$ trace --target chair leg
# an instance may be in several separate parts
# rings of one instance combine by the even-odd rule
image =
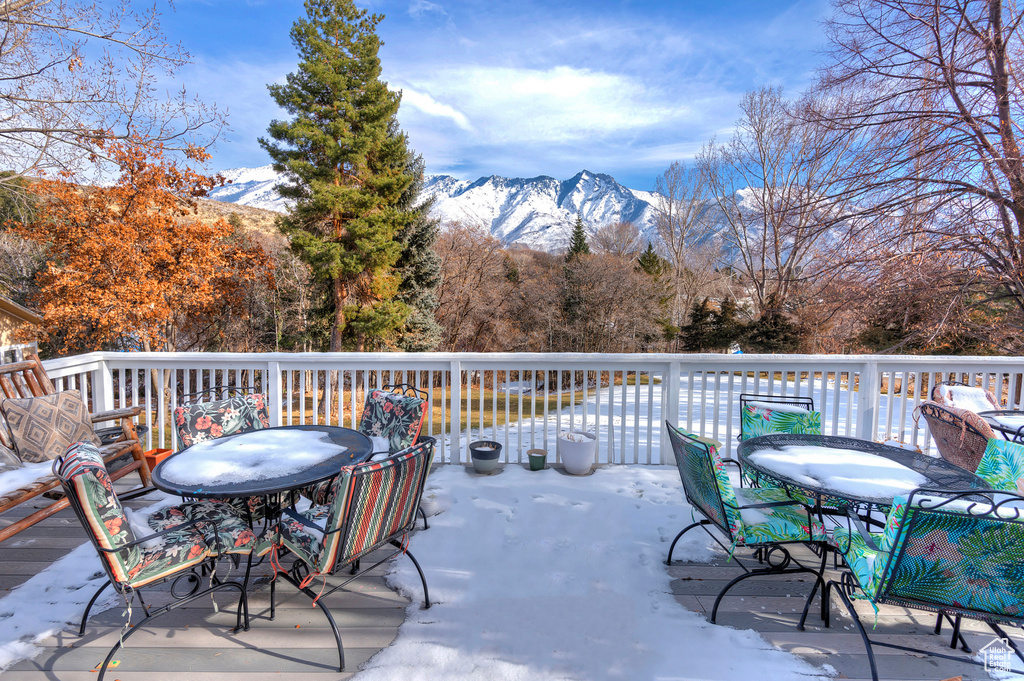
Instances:
[[[671,565],[674,549],[678,541],[685,533],[694,528],[710,524],[710,520],[704,519],[703,520],[695,522],[688,526],[678,533],[672,542],[670,548],[666,562],[666,565]]]
[[[87,620],[90,612],[97,599],[110,584],[111,584],[108,578],[104,583],[95,593],[89,601],[86,607],[81,620],[78,636],[80,637],[84,636]]]
[[[406,550],[405,555],[411,560],[421,579],[424,592],[424,609],[429,609],[431,605],[429,595],[427,584],[424,573],[421,568],[418,562],[410,551]],[[392,540],[392,544],[399,548],[402,548],[402,544],[396,540]]]
[[[320,608],[327,619],[333,634],[335,638],[339,655],[339,672],[344,671],[345,663],[344,650],[341,635],[332,614],[328,608],[324,605],[320,596],[308,588],[304,588],[300,586],[300,582],[291,573],[283,572],[278,574],[288,581],[299,591],[310,597],[316,607]]]
[[[872,643],[850,599],[845,592],[841,585],[835,582],[829,582],[829,586],[833,585],[836,587],[835,591],[843,602],[854,622],[865,646],[872,676],[872,681],[879,681],[878,673],[875,658],[872,649]]]
[[[242,605],[246,600],[246,593],[242,585],[233,582],[219,584],[175,601],[147,614],[144,618],[130,628],[120,636],[108,653],[102,664],[97,681],[103,681],[109,664],[117,650],[124,646],[125,641],[152,619],[191,602],[223,589],[238,589],[240,600],[238,615],[239,621],[242,614]],[[248,622],[246,615],[246,627]]]
[[[417,511],[423,521],[424,526],[424,530],[429,529],[429,526],[426,514],[420,506]]]
[[[805,623],[809,610],[811,604],[815,596],[820,584],[823,589],[822,597],[824,600],[824,581],[823,577],[829,553],[828,549],[823,547],[821,564],[818,572],[816,575],[815,583],[806,601],[798,626],[798,630],[805,631]]]
[[[769,553],[765,559],[769,567],[751,570],[731,580],[719,593],[714,603],[710,621],[715,624],[719,606],[726,593],[734,586],[745,579],[756,576],[787,574],[807,572],[813,574],[820,580],[820,575],[813,570],[797,563],[797,567],[793,568],[787,567],[791,561],[790,553],[781,547],[774,547],[784,552],[784,559],[779,565],[772,566]]]
[[[275,618],[275,597],[276,575],[275,579],[271,580],[270,585],[270,619],[272,622]]]

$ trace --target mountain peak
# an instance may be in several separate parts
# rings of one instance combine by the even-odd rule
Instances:
[[[509,178],[496,175],[481,177],[474,181],[461,180],[448,175],[430,175],[425,178],[421,199],[434,198],[431,215],[443,223],[456,221],[486,226],[494,236],[507,243],[518,243],[541,250],[556,252],[564,249],[577,213],[581,212],[589,231],[619,220],[631,220],[645,234],[653,234],[655,195],[648,192],[636,192],[619,184],[612,176],[583,169],[571,178],[561,181],[546,175],[529,178]],[[269,165],[256,168],[233,168],[220,173],[232,183],[209,192],[209,198],[284,212],[288,206],[273,188],[282,178]]]

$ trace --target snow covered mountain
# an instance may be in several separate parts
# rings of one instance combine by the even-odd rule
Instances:
[[[431,213],[444,223],[455,221],[484,225],[497,237],[507,243],[518,243],[551,252],[563,249],[567,243],[577,214],[582,210],[584,222],[590,230],[620,220],[633,221],[648,238],[654,238],[654,208],[659,198],[655,193],[625,188],[610,176],[583,171],[563,182],[547,176],[526,179],[491,176],[471,182],[444,175],[427,176],[422,196],[435,200]],[[279,180],[270,165],[257,168],[238,168],[225,171],[221,174],[232,183],[210,191],[209,198],[283,212],[288,204],[272,189]]]

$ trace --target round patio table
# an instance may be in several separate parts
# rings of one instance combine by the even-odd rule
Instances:
[[[987,483],[975,475],[944,460],[901,448],[865,440],[835,436],[800,434],[770,434],[749,439],[739,445],[738,454],[743,466],[750,468],[784,488],[793,488],[815,498],[821,505],[853,507],[869,510],[890,508],[895,497],[919,488],[959,491],[974,489],[989,489]]]
[[[254,496],[269,496],[306,487],[337,475],[342,467],[366,461],[373,454],[370,438],[355,430],[337,426],[313,425],[293,425],[249,431],[197,444],[177,452],[160,463],[152,473],[153,485],[167,493],[194,498],[246,498]],[[300,431],[326,433],[326,441],[316,443],[315,448],[320,452],[317,457],[309,457],[309,446],[304,447],[300,441],[289,451],[281,452],[275,462],[281,464],[280,470],[268,475],[261,474],[258,468],[248,471],[251,458],[244,449],[258,449],[261,445],[280,447],[289,441],[280,434]],[[213,461],[239,471],[231,481],[202,480],[201,470]],[[190,480],[177,476],[168,477],[168,470],[180,472],[185,462],[195,471]],[[287,465],[290,457],[297,462],[291,466]],[[273,445],[267,444],[273,438]]]
[[[1003,435],[1005,439],[1019,442],[1024,441],[1024,410],[994,410],[979,412],[977,415],[987,422],[994,430],[999,432]]]

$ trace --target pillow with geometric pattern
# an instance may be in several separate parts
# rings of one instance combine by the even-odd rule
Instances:
[[[69,390],[40,397],[6,399],[0,402],[0,410],[6,418],[16,452],[22,461],[29,463],[51,460],[61,455],[73,443],[85,440],[99,447],[100,441],[92,426],[89,413],[78,390]]]

